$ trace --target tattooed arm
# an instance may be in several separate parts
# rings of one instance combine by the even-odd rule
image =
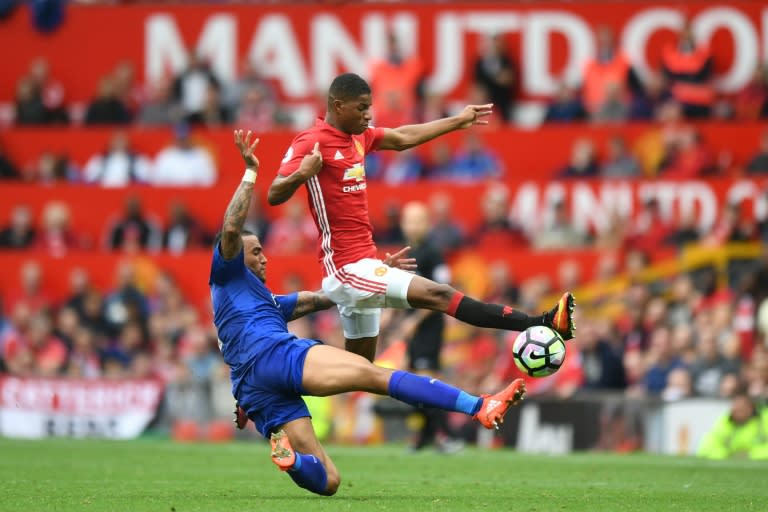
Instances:
[[[241,231],[246,219],[252,197],[255,179],[259,166],[259,160],[254,156],[254,151],[259,141],[257,138],[251,143],[252,132],[248,131],[243,137],[243,130],[234,130],[234,141],[240,151],[246,166],[246,174],[238,187],[227,208],[223,223],[220,247],[222,256],[228,260],[233,258],[240,252],[242,245]]]
[[[299,291],[297,301],[290,320],[294,320],[313,312],[328,309],[334,305],[334,303],[320,291],[315,292],[305,291]]]

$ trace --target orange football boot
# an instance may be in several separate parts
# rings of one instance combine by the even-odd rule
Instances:
[[[485,428],[498,430],[503,421],[503,417],[511,406],[516,404],[523,400],[526,392],[525,387],[525,383],[523,379],[515,379],[512,383],[503,390],[493,395],[482,395],[483,401],[482,405],[479,411],[475,414],[473,418],[480,422]]]
[[[285,430],[281,430],[271,434],[270,438],[271,450],[271,457],[274,464],[276,464],[281,471],[286,471],[292,467],[296,460],[296,455],[292,448]]]
[[[575,298],[571,292],[565,292],[553,309],[543,314],[544,321],[544,325],[553,329],[559,333],[564,340],[571,340],[574,336],[576,327],[573,318],[573,314],[575,306]]]

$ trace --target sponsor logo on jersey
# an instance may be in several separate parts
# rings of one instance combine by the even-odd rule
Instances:
[[[380,277],[386,274],[388,269],[387,268],[386,266],[379,266],[381,267],[377,267],[374,271],[374,274],[379,277]]]
[[[365,190],[367,187],[367,183],[364,182],[362,183],[350,186],[343,186],[342,191],[346,193],[351,192],[355,192]]]
[[[343,181],[347,181],[354,180],[358,182],[361,182],[365,180],[365,171],[364,167],[362,163],[356,163],[352,167],[345,170],[343,178]]]

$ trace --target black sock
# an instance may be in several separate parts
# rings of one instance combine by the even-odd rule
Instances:
[[[465,296],[463,296],[455,310],[454,318],[478,327],[501,329],[515,331],[522,331],[532,326],[544,324],[542,315],[533,316],[529,316],[523,312],[517,311],[508,306],[497,304],[491,304],[480,302]]]

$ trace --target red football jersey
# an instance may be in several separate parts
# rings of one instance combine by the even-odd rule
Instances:
[[[290,175],[297,170],[304,156],[311,153],[315,143],[319,141],[319,147],[323,160],[322,170],[305,183],[308,193],[308,203],[319,233],[318,252],[324,276],[331,275],[344,265],[366,258],[376,258],[377,252],[373,239],[373,230],[369,218],[364,161],[365,155],[377,149],[384,135],[384,129],[370,127],[361,135],[350,135],[336,129],[322,119],[318,119],[313,127],[297,135],[286,153],[278,172],[282,176]]]

